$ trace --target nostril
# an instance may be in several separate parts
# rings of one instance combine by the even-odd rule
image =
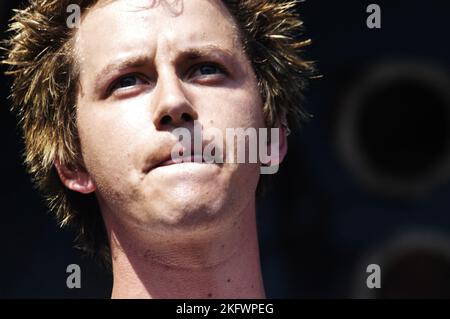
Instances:
[[[192,116],[187,113],[183,113],[181,117],[181,119],[185,121],[185,122],[189,122],[193,121],[193,120]]]
[[[165,115],[165,116],[161,118],[160,123],[161,121],[161,125],[166,125],[170,123],[171,121],[171,117],[169,115]]]

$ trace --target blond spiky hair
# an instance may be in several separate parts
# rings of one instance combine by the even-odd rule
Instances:
[[[99,0],[30,0],[24,10],[16,10],[9,29],[11,36],[5,43],[7,55],[2,63],[10,66],[7,74],[13,76],[12,94],[13,110],[18,116],[25,140],[25,163],[36,185],[45,195],[60,224],[72,226],[77,233],[77,242],[84,251],[108,261],[109,249],[105,230],[95,195],[82,195],[69,190],[61,183],[54,166],[55,160],[74,169],[84,167],[80,152],[76,119],[76,96],[78,88],[78,71],[73,52],[74,30],[66,27],[67,7],[71,4],[78,4],[84,13]],[[301,49],[310,43],[298,39],[302,23],[296,10],[298,1],[259,0],[222,0],[232,15],[240,31],[244,47],[256,74],[264,104],[264,113],[268,127],[277,125],[285,118],[292,122],[305,117],[302,105],[303,99],[302,92],[308,77],[313,70],[312,64],[300,58]]]

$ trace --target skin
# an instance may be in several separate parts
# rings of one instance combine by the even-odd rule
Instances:
[[[205,129],[215,127],[224,132],[226,128],[265,127],[257,81],[249,60],[243,51],[236,27],[229,13],[220,1],[187,0],[171,8],[165,2],[137,0],[133,1],[118,0],[111,2],[100,1],[84,16],[75,38],[75,49],[81,71],[77,105],[77,122],[85,169],[72,170],[56,163],[59,174],[66,187],[84,194],[95,192],[109,237],[113,264],[113,298],[261,298],[265,296],[260,268],[255,216],[255,192],[259,180],[260,164],[222,164],[186,163],[162,166],[177,142],[173,129],[183,127],[192,130],[194,119]],[[280,160],[284,158],[287,148],[285,132],[280,130]]]

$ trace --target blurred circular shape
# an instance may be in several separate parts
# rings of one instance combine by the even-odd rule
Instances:
[[[450,239],[447,235],[435,230],[409,230],[398,234],[361,258],[357,263],[351,297],[358,299],[407,299],[430,298],[450,298]],[[364,269],[370,264],[376,264],[380,266],[380,287],[369,289],[366,284],[366,280],[369,275]]]
[[[377,298],[382,299],[395,299],[400,298],[404,299],[419,298],[450,298],[450,256],[437,251],[427,250],[421,248],[407,252],[399,252],[399,255],[388,264],[383,276],[384,285],[382,285],[380,290],[376,291]]]
[[[341,157],[360,182],[374,190],[390,195],[413,196],[431,189],[450,178],[450,81],[444,72],[427,64],[397,62],[374,66],[366,72],[362,79],[344,97],[337,120],[337,144]]]

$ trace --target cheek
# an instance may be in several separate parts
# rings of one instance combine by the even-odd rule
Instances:
[[[221,131],[222,145],[226,148],[227,129],[248,128],[252,127],[257,129],[265,127],[262,102],[261,97],[256,85],[248,85],[242,88],[221,92],[208,100],[204,109],[204,119],[203,124],[207,124],[207,129],[212,127],[217,128]],[[231,173],[230,187],[229,192],[242,195],[251,196],[254,192],[258,183],[260,174],[260,165],[256,163],[252,164],[226,165]],[[234,150],[231,151],[236,157],[237,145],[234,145]],[[247,143],[246,147],[247,153],[246,158],[249,158],[248,151],[250,147]],[[230,151],[225,149],[224,152]]]
[[[223,129],[230,128],[245,128],[252,127],[259,128],[265,126],[262,102],[259,92],[256,88],[250,87],[221,92],[221,94],[217,94],[214,98],[210,98],[204,103],[208,106],[204,110],[205,116],[209,121],[208,126],[211,126]]]
[[[143,117],[138,111],[130,112],[132,105],[127,113],[119,106],[94,106],[90,108],[80,105],[77,118],[83,159],[87,169],[97,183],[106,183],[112,181],[120,183],[125,173],[131,170],[134,164],[133,151],[139,142],[138,138],[142,127],[144,126]]]

